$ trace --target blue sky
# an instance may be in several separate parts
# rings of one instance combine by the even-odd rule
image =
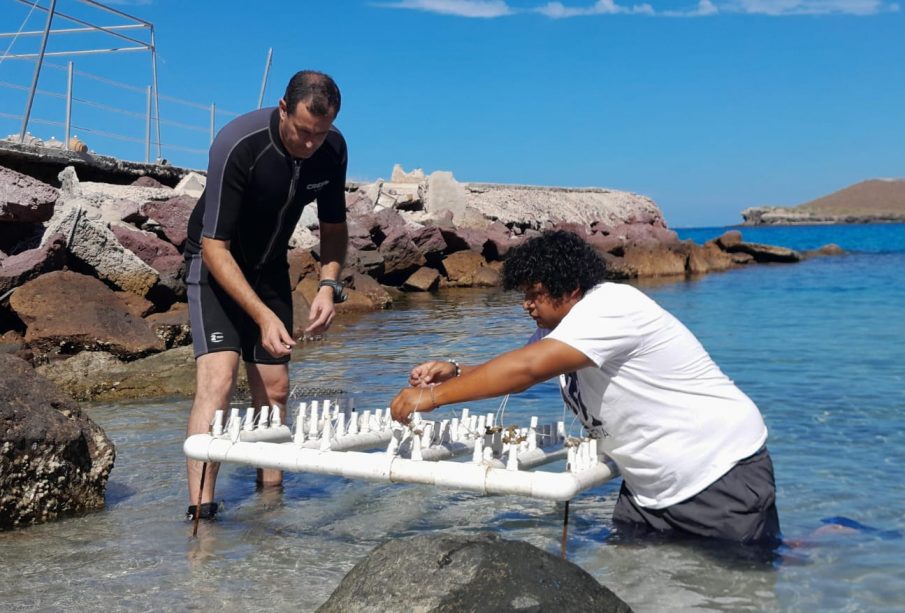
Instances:
[[[160,89],[164,157],[182,166],[205,167],[210,112],[173,102],[172,98],[218,107],[217,128],[232,116],[256,107],[268,48],[274,52],[265,105],[276,103],[288,78],[298,69],[312,67],[331,73],[341,86],[345,102],[337,123],[350,144],[350,178],[369,180],[388,176],[393,164],[452,172],[462,181],[605,187],[647,194],[659,204],[671,227],[737,224],[741,208],[762,204],[795,205],[871,177],[905,177],[905,12],[899,4],[882,0],[670,0],[630,1],[428,0],[269,3],[150,1],[108,3],[155,25]],[[145,88],[151,78],[148,53],[75,56],[75,95],[93,104],[76,103],[72,123],[96,130],[85,138],[94,150],[143,160]],[[17,132],[26,94],[8,84],[29,85],[34,66],[30,62],[8,59],[0,65],[0,134]],[[23,25],[31,7],[13,0],[0,0],[0,31],[14,33]],[[58,35],[50,41],[49,50],[112,46],[123,42],[87,35]],[[59,0],[57,10],[107,26],[123,21],[74,0]],[[52,57],[42,75],[41,90],[64,92],[66,58]],[[31,116],[44,120],[63,117],[63,100],[42,93]],[[10,51],[21,53],[37,48],[38,37],[19,36]],[[62,128],[34,123],[29,129],[39,137],[62,136]],[[41,30],[45,15],[34,10],[22,31]],[[110,86],[95,76],[133,85],[134,91]],[[132,141],[106,139],[99,131],[129,136]],[[0,38],[0,56],[9,48],[12,38]],[[98,108],[101,103],[133,114]]]

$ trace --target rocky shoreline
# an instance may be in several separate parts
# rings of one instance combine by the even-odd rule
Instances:
[[[0,420],[4,427],[0,457],[2,529],[102,506],[105,482],[113,463],[113,446],[100,429],[79,411],[76,401],[107,401],[193,394],[194,370],[183,273],[187,220],[204,187],[205,177],[188,171],[148,173],[134,179],[117,165],[107,181],[83,181],[75,165],[65,165],[50,183],[3,165],[5,152],[0,150],[0,297]],[[406,292],[427,292],[449,287],[499,287],[501,265],[509,250],[545,228],[574,231],[601,252],[614,279],[697,275],[765,262],[795,262],[808,255],[787,249],[744,242],[736,231],[702,245],[677,239],[653,201],[641,195],[603,189],[577,189],[458,183],[450,172],[405,172],[397,166],[389,180],[346,187],[350,247],[343,279],[351,299],[338,306],[339,315],[388,308]],[[293,235],[287,255],[294,302],[294,335],[300,338],[319,279],[318,224],[314,205],[307,207]],[[65,476],[46,498],[28,488],[48,486],[19,477],[43,473]],[[18,166],[46,178],[47,166],[33,160]],[[18,509],[16,500],[32,500],[29,509]],[[58,424],[58,429],[42,429],[40,424]],[[89,176],[105,176],[92,166]],[[821,253],[838,253],[832,246]]]
[[[191,343],[183,277],[187,219],[204,186],[205,177],[187,171],[173,188],[145,175],[127,185],[81,181],[72,165],[62,169],[54,186],[0,165],[2,240],[0,244],[0,350],[22,357],[79,401],[192,394],[191,353],[184,348]],[[397,167],[388,181],[349,186],[346,193],[351,245],[343,279],[349,289],[350,301],[338,306],[341,313],[390,307],[399,292],[433,291],[447,287],[498,287],[501,264],[510,249],[543,229],[566,229],[578,233],[603,254],[613,279],[698,275],[761,262],[795,262],[805,256],[789,249],[746,243],[734,232],[702,245],[680,240],[667,226],[656,204],[644,196],[611,190],[458,183],[449,172],[406,173]],[[317,289],[319,267],[317,210],[309,206],[295,230],[287,255],[295,305],[295,336],[301,336],[309,305]]]
[[[828,195],[795,207],[779,207],[773,206],[751,207],[742,211],[743,225],[817,225],[840,224],[905,223],[905,180],[897,179],[873,179],[860,182]]]

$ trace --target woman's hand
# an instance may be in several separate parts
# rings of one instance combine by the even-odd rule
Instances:
[[[409,376],[409,384],[414,387],[417,387],[444,382],[456,376],[456,365],[447,361],[430,361],[420,364],[412,369]]]

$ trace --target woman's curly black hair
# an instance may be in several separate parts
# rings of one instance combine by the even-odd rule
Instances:
[[[559,298],[578,288],[583,294],[604,280],[606,275],[606,264],[598,252],[585,241],[574,233],[560,230],[543,232],[540,236],[533,237],[510,251],[503,265],[503,285],[507,290],[528,288],[540,282],[553,297]]]

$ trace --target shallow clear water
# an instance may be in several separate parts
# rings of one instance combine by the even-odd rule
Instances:
[[[881,530],[905,532],[905,365],[905,225],[798,228],[742,228],[745,239],[806,249],[833,241],[860,253],[787,265],[758,266],[684,282],[646,283],[641,287],[697,333],[720,365],[761,407],[770,430],[769,444],[776,468],[780,516],[788,545],[770,565],[722,551],[671,543],[632,543],[607,540],[618,481],[585,493],[571,504],[569,556],[637,610],[905,611],[905,539],[867,531],[826,531],[820,520],[841,515]],[[282,493],[256,493],[252,468],[223,467],[217,487],[225,506],[221,521],[202,525],[198,540],[182,517],[186,504],[182,444],[189,400],[88,406],[88,411],[118,446],[105,511],[0,535],[0,602],[5,610],[201,610],[312,610],[322,603],[354,563],[385,539],[435,531],[462,532],[493,531],[558,553],[563,506],[521,498],[484,498],[418,486],[392,486],[289,473]],[[323,343],[304,345],[291,369],[294,386],[338,389],[354,395],[360,408],[385,406],[418,359],[455,357],[469,364],[523,344],[534,324],[519,312],[516,295],[495,291],[463,290],[413,296],[395,309],[342,322]],[[509,400],[507,414],[520,422],[532,414],[563,415],[556,386],[547,383]],[[718,235],[723,229],[687,230],[699,241]],[[498,400],[470,405],[494,411]]]

